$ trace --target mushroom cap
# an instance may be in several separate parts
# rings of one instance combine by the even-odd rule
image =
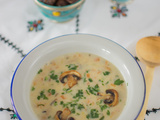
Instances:
[[[60,75],[59,80],[63,83],[65,83],[64,79],[68,77],[70,75],[71,75],[77,79],[78,80],[82,79],[81,78],[81,74],[78,72],[74,70],[71,70],[69,71],[64,72]]]
[[[63,72],[60,76],[59,79],[62,83],[65,83],[65,79],[66,77],[69,88],[71,88],[75,85],[77,84],[78,80],[82,79],[81,78],[81,74],[78,72],[74,70],[70,70],[70,71]]]
[[[110,95],[110,97],[105,99],[104,98],[104,103],[109,105],[110,107],[113,106],[117,105],[118,104],[118,100],[119,96],[117,91],[113,89],[108,89],[107,91],[106,89],[106,94],[109,95]]]
[[[71,112],[68,108],[65,108],[62,113],[62,111],[57,111],[54,117],[55,119],[56,120],[67,120],[68,116],[72,113]]]
[[[71,112],[68,108],[65,108],[62,113],[61,116],[61,120],[67,120],[68,116],[72,113]]]
[[[76,120],[72,117],[69,117],[68,120]]]
[[[54,115],[55,120],[61,120],[60,115],[61,117],[62,111],[57,111],[55,117]]]

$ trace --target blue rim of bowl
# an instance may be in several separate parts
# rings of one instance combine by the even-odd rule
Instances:
[[[12,90],[14,79],[14,78],[19,67],[25,58],[26,57],[35,49],[41,45],[47,42],[55,39],[58,38],[65,36],[76,35],[87,35],[94,36],[106,39],[116,44],[122,48],[131,55],[132,58],[134,59],[138,66],[140,70],[143,77],[144,87],[144,96],[142,104],[140,109],[137,115],[134,120],[136,120],[140,113],[144,104],[145,99],[146,95],[146,84],[143,72],[139,64],[135,59],[133,55],[125,48],[119,44],[112,40],[105,37],[100,36],[98,35],[92,34],[78,33],[76,34],[68,34],[55,37],[45,41],[41,43],[32,49],[32,50],[28,52],[24,58],[22,58],[22,59],[16,68],[12,78],[10,89],[11,104],[12,104],[13,109],[19,120],[23,120],[22,119],[19,114],[16,108],[14,103]]]

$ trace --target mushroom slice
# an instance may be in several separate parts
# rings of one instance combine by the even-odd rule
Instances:
[[[62,111],[57,111],[56,115],[54,116],[55,120],[67,120],[68,116],[72,113],[71,112],[68,108],[65,108],[62,113]]]
[[[100,96],[100,99],[104,99],[104,103],[110,106],[110,107],[113,106],[117,105],[118,103],[118,98],[119,96],[117,91],[113,89],[108,89],[107,91],[106,89],[106,94],[98,92],[97,95]]]
[[[76,120],[72,117],[69,117],[68,120]]]
[[[109,95],[110,96],[108,100],[108,98],[104,99],[104,103],[109,105],[110,106],[114,106],[118,104],[118,100],[119,96],[117,91],[113,89],[109,89],[107,90],[106,91],[106,95]]]
[[[56,115],[54,116],[55,120],[61,120],[60,115],[61,117],[62,111],[57,111]]]
[[[64,112],[61,114],[61,120],[67,120],[68,116],[72,113],[71,112],[68,108],[66,108],[62,111]]]
[[[74,70],[70,70],[70,71],[63,72],[60,76],[59,79],[62,83],[66,83],[67,82],[69,87],[70,88],[71,88],[79,82],[77,81],[81,79],[81,74],[78,72]],[[67,80],[67,81],[65,81],[65,77]]]

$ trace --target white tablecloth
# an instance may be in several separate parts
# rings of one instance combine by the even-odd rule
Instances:
[[[135,49],[136,44],[138,40],[144,37],[149,36],[158,36],[160,32],[160,0],[135,0],[130,4],[126,5],[128,11],[124,12],[128,15],[126,17],[122,16],[118,17],[112,17],[113,14],[111,6],[116,6],[109,0],[86,0],[82,10],[79,15],[80,16],[75,18],[70,21],[63,23],[55,23],[49,20],[42,15],[33,0],[0,0],[0,83],[0,120],[10,120],[12,116],[13,112],[6,108],[10,108],[12,111],[12,107],[10,99],[10,85],[13,74],[18,64],[25,54],[29,52],[33,48],[42,42],[51,38],[62,35],[66,34],[83,33],[87,33],[99,35],[110,39],[118,43],[124,47],[134,55],[132,56],[136,56]],[[160,90],[160,67],[156,67],[151,92],[148,105],[149,114],[145,116],[145,120],[160,120],[160,98],[159,94]],[[29,21],[40,20],[41,18],[43,21],[43,30],[35,31],[28,31]],[[142,68],[143,72],[145,72],[145,66],[140,61],[139,63]]]

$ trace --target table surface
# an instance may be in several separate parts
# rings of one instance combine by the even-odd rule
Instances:
[[[48,39],[67,34],[85,33],[94,34],[108,38],[116,42],[126,48],[133,56],[137,56],[136,55],[135,49],[137,41],[142,38],[148,36],[160,36],[160,0],[135,0],[131,3],[125,6],[127,10],[123,14],[120,12],[116,15],[115,11],[113,10],[113,6],[118,7],[117,4],[112,3],[110,0],[86,0],[86,1],[79,15],[73,19],[67,22],[63,23],[55,23],[49,20],[42,15],[33,0],[16,0],[12,1],[0,0],[0,67],[0,89],[1,87],[0,96],[0,120],[5,120],[16,119],[12,107],[10,97],[10,85],[13,74],[18,64],[23,57],[34,47]],[[156,67],[151,90],[146,117],[145,115],[145,120],[160,120],[160,98],[159,94],[160,88],[160,67]],[[33,29],[32,31],[30,22],[36,22],[41,19],[43,21],[39,24],[42,29]],[[146,68],[140,61],[138,61],[144,73]],[[124,5],[120,5],[119,8],[121,9]]]

